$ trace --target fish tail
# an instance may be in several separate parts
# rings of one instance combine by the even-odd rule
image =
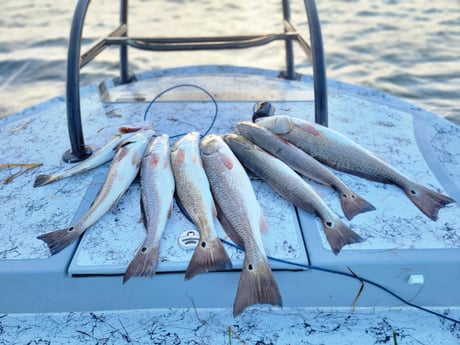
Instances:
[[[345,192],[340,192],[340,200],[342,209],[347,219],[350,220],[355,216],[361,213],[372,211],[376,209],[374,206],[354,192],[350,190]]]
[[[148,277],[152,277],[155,275],[158,263],[159,246],[155,246],[150,248],[144,245],[142,245],[139,249],[134,257],[128,266],[123,278],[123,283],[125,283],[132,277],[137,276]]]
[[[256,304],[270,304],[282,307],[282,301],[280,293],[272,272],[266,260],[263,260],[256,264],[252,264],[246,255],[244,261],[237,292],[233,307],[233,315],[234,317],[242,313],[246,307]]]
[[[338,254],[343,247],[348,244],[358,243],[364,241],[362,237],[352,230],[344,223],[340,220],[336,220],[335,222],[327,221],[323,223],[324,232],[334,254]]]
[[[219,238],[215,238],[213,241],[207,241],[201,240],[195,249],[194,253],[187,268],[185,275],[185,280],[188,280],[192,278],[197,274],[211,271],[227,270],[232,268],[232,264]]]
[[[448,204],[455,202],[455,200],[446,195],[437,192],[428,188],[415,183],[411,183],[407,189],[404,189],[405,192],[410,199],[421,211],[431,219],[435,221],[438,219],[438,213],[439,209],[440,209]]]
[[[54,175],[48,174],[40,174],[42,175],[38,175],[35,180],[34,183],[33,188],[45,185],[55,181]]]
[[[44,241],[47,245],[52,255],[56,254],[72,243],[83,231],[76,229],[75,226],[70,226],[70,227],[43,234],[36,238]]]

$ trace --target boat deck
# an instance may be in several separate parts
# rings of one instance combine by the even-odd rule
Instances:
[[[359,294],[361,282],[349,278],[271,260],[283,300],[284,309],[261,306],[250,307],[236,320],[230,315],[243,253],[232,247],[226,247],[236,270],[203,274],[187,282],[182,279],[192,251],[181,249],[178,240],[181,234],[195,229],[175,206],[161,245],[159,272],[154,278],[135,278],[123,285],[121,276],[146,233],[140,221],[139,186],[135,182],[117,206],[84,234],[81,240],[52,257],[37,236],[68,225],[84,213],[94,199],[108,169],[108,164],[81,175],[38,188],[32,188],[35,175],[59,171],[69,166],[60,159],[69,146],[65,117],[65,99],[58,97],[0,120],[1,163],[38,163],[42,165],[1,186],[0,199],[2,203],[0,255],[0,294],[4,296],[0,302],[0,330],[13,339],[27,339],[38,334],[33,326],[28,331],[18,326],[22,321],[43,322],[43,338],[58,339],[56,324],[65,324],[64,328],[82,341],[107,340],[111,342],[133,338],[152,341],[214,343],[316,343],[325,339],[342,343],[347,333],[360,334],[360,343],[392,343],[393,331],[399,343],[453,343],[460,338],[460,325],[401,305],[400,301],[368,283]],[[336,172],[343,181],[376,207],[375,211],[359,215],[347,223],[366,240],[346,247],[336,256],[330,250],[318,220],[313,216],[295,208],[279,197],[262,181],[254,179],[253,184],[267,219],[269,231],[262,235],[268,255],[287,261],[353,273],[382,285],[415,304],[435,309],[456,319],[460,319],[460,228],[460,209],[456,203],[441,209],[436,223],[423,215],[398,188]],[[251,120],[253,103],[267,99],[276,107],[276,114],[286,114],[314,121],[314,106],[311,76],[303,76],[297,81],[282,80],[275,71],[221,66],[202,66],[149,72],[137,76],[138,82],[118,86],[109,81],[81,89],[82,118],[86,143],[95,149],[108,141],[121,125],[142,120],[151,100],[163,90],[182,84],[196,84],[213,94],[219,110],[210,132],[219,134],[233,131],[238,120]],[[329,80],[329,126],[345,134],[374,152],[403,173],[460,201],[460,128],[424,110],[379,92]],[[182,87],[169,92],[153,103],[146,114],[158,134],[167,133],[172,137],[191,131],[205,132],[212,123],[215,107],[204,92],[189,87]],[[332,209],[343,217],[337,196],[332,190],[312,183]],[[446,338],[432,338],[431,327],[442,331]],[[1,180],[17,170],[0,169]],[[48,313],[30,315],[20,313]]]

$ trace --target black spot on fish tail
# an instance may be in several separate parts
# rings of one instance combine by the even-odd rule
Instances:
[[[35,180],[34,183],[33,188],[45,185],[54,181],[53,176],[54,175],[44,174],[42,175],[38,175]]]
[[[248,307],[255,304],[269,304],[278,306],[282,306],[282,299],[276,282],[267,261],[265,260],[257,264],[249,262],[247,254],[244,261],[237,292],[233,307],[233,313],[234,317],[240,314]]]
[[[456,202],[455,200],[446,195],[440,193],[423,186],[419,185],[415,183],[411,183],[408,188],[404,189],[405,193],[416,206],[426,215],[431,219],[435,221],[438,219],[438,212],[440,209],[448,204]]]
[[[188,280],[201,273],[213,271],[227,270],[232,268],[232,264],[219,238],[212,241],[207,241],[201,240],[196,248],[185,273],[185,280]]]
[[[372,211],[376,209],[373,205],[355,193],[351,191],[345,192],[340,193],[340,197],[341,205],[344,214],[348,220],[350,220],[357,215],[365,212]]]
[[[327,239],[332,249],[333,253],[337,255],[344,246],[348,244],[363,242],[364,240],[362,237],[352,230],[344,223],[340,220],[336,220],[335,222],[329,221],[323,222],[323,228]]]
[[[138,250],[136,254],[128,266],[123,278],[123,283],[125,283],[132,277],[138,276],[145,277],[153,277],[155,274],[157,269],[158,261],[159,246],[154,247],[150,248],[143,244]]]
[[[67,228],[61,229],[41,235],[36,238],[44,241],[47,245],[50,251],[51,255],[57,254],[59,252],[69,245],[80,235],[81,235],[82,231],[79,231],[72,226]]]

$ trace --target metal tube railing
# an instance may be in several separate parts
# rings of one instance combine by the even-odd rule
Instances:
[[[83,26],[90,0],[79,0],[77,4],[72,22],[67,59],[66,103],[68,132],[71,145],[70,149],[64,153],[63,160],[67,162],[75,162],[83,160],[91,154],[91,149],[85,145],[81,120],[80,97],[79,83],[80,77],[80,58],[81,42]]]
[[[90,0],[79,0],[75,10],[71,28],[67,62],[67,82],[66,86],[67,120],[71,148],[64,154],[63,159],[68,162],[83,160],[91,154],[91,150],[84,143],[83,130],[81,121],[80,94],[79,84],[80,80],[80,69],[88,63],[109,45],[118,45],[120,49],[120,78],[119,83],[123,84],[131,81],[128,71],[128,46],[139,49],[156,51],[197,50],[224,49],[241,49],[263,45],[278,40],[285,40],[286,70],[282,75],[288,79],[296,79],[294,62],[293,41],[297,42],[312,62],[315,102],[315,122],[328,126],[327,87],[321,31],[317,10],[314,0],[304,0],[307,15],[310,34],[310,45],[300,34],[291,22],[290,4],[289,0],[282,0],[284,33],[274,33],[262,35],[229,36],[217,37],[149,38],[133,38],[128,36],[128,0],[120,0],[120,25],[106,37],[98,41],[86,52],[82,55],[80,54],[83,26]]]
[[[315,122],[328,127],[328,112],[327,89],[327,83],[324,59],[324,54],[321,31],[318,14],[314,0],[304,0],[308,19],[312,55],[313,72],[314,86],[315,112]]]

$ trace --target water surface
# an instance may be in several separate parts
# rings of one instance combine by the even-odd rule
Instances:
[[[381,90],[400,97],[443,116],[460,118],[459,98],[460,94],[460,0],[423,1],[323,0],[317,2],[324,42],[328,77]],[[71,20],[76,2],[43,0],[3,0],[0,22],[0,91],[2,95],[0,106],[0,117],[11,113],[64,92],[67,47]],[[129,14],[130,36],[173,36],[238,34],[281,31],[281,1],[267,1],[261,2],[237,0],[216,2],[211,0],[171,0],[167,1],[130,1]],[[151,69],[197,64],[233,64],[275,69],[283,69],[284,59],[281,43],[276,43],[264,47],[239,51],[151,53],[130,49],[130,70],[136,73]],[[91,2],[87,16],[83,50],[96,40],[111,31],[118,22],[118,1],[100,0]],[[85,85],[118,74],[117,63],[118,54],[114,48],[109,48],[82,70],[81,84]],[[303,1],[292,1],[293,22],[308,36]],[[310,64],[300,49],[296,49],[296,64],[298,72],[311,73]]]

